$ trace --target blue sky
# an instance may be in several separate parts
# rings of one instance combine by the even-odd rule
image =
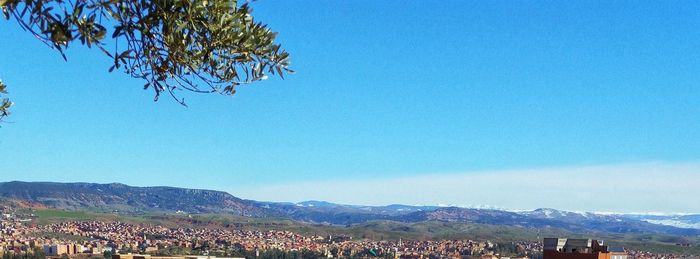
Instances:
[[[17,180],[121,182],[133,185],[166,185],[224,190],[243,197],[276,200],[320,199],[368,204],[391,203],[386,199],[375,198],[387,193],[366,188],[364,199],[350,191],[332,195],[315,192],[311,184],[382,182],[445,175],[493,174],[516,171],[535,180],[540,176],[535,172],[604,166],[609,171],[632,167],[628,177],[662,181],[664,177],[645,173],[660,164],[683,171],[690,181],[700,182],[700,169],[694,164],[700,160],[700,22],[699,3],[600,1],[571,2],[515,1],[262,1],[253,4],[255,17],[280,32],[278,40],[292,55],[292,67],[299,72],[283,80],[277,78],[241,88],[234,97],[181,93],[191,107],[185,109],[167,98],[154,103],[152,92],[140,90],[143,83],[119,72],[107,73],[111,61],[96,51],[75,44],[68,50],[68,62],[23,31],[12,21],[0,21],[0,79],[9,85],[14,106],[9,121],[0,128],[0,181]],[[626,194],[624,211],[681,210],[690,197],[663,196],[659,203],[676,201],[677,206],[650,208],[632,192]],[[437,191],[424,193],[414,203],[479,204],[480,197],[452,195]],[[487,202],[492,206],[515,207],[504,197]],[[576,210],[607,210],[590,203]],[[406,194],[396,198],[397,202],[411,203]],[[563,201],[544,206],[569,208]],[[452,187],[470,184],[455,180]],[[645,183],[653,190],[655,181]],[[700,212],[700,207],[685,209]]]

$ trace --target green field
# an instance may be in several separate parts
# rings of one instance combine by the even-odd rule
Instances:
[[[34,214],[35,218],[34,223],[42,225],[60,222],[63,221],[75,221],[98,220],[117,220],[120,218],[115,215],[92,213],[89,212],[75,211],[55,210],[51,209],[43,209],[41,210],[34,210],[24,212]]]
[[[53,210],[37,210],[33,212],[37,218],[42,219],[60,219],[83,220],[90,220],[95,218],[94,215],[86,212],[73,211]]]

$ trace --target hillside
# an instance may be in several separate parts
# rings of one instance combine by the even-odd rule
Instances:
[[[167,187],[134,187],[121,184],[66,183],[34,182],[7,182],[0,184],[0,197],[7,199],[33,203],[52,208],[74,210],[116,211],[133,212],[160,211],[171,212],[184,211],[190,213],[227,213],[244,216],[265,216],[264,210],[250,202],[235,197],[225,192]]]
[[[225,192],[167,187],[134,187],[121,184],[63,183],[38,182],[34,183],[20,182],[0,183],[0,199],[10,200],[17,205],[27,207],[79,211],[105,212],[131,215],[160,213],[171,214],[176,213],[244,216],[250,218],[290,219],[296,221],[315,224],[353,227],[371,222],[382,221],[409,224],[428,222],[440,222],[514,227],[526,229],[555,229],[575,233],[644,234],[656,234],[682,236],[696,238],[700,235],[700,229],[685,228],[660,224],[655,224],[653,220],[620,215],[603,215],[591,213],[577,213],[546,209],[522,212],[512,212],[500,210],[450,207],[396,205],[380,206],[367,206],[345,205],[319,201],[310,201],[298,203],[277,203],[243,200]]]

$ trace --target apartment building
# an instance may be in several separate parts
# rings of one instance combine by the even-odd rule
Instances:
[[[543,259],[627,259],[627,255],[624,249],[616,248],[610,248],[601,241],[590,239],[578,239],[556,238],[544,238]]]

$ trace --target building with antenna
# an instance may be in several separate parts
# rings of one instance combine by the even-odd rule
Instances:
[[[624,249],[610,248],[601,241],[590,239],[578,239],[556,238],[544,238],[543,259],[627,259],[627,255]]]

